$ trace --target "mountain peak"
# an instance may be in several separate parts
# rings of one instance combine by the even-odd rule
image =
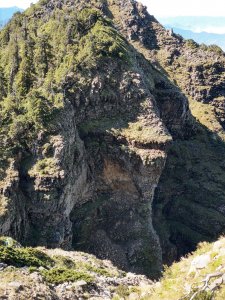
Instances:
[[[147,275],[152,278],[159,278],[164,263],[169,264],[193,250],[200,241],[213,239],[222,234],[225,227],[224,207],[225,203],[224,187],[225,127],[224,103],[225,99],[225,55],[218,46],[199,45],[192,40],[185,40],[171,30],[167,30],[137,1],[93,1],[68,1],[44,0],[17,15],[0,31],[0,224],[1,234],[15,238],[24,245],[84,251],[95,254],[98,258],[109,259],[121,269]]]

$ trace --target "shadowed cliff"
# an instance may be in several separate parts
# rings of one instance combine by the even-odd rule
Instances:
[[[53,1],[41,1],[21,14],[17,14],[0,33],[0,85],[1,115],[0,226],[1,234],[13,236],[26,245],[56,247],[81,250],[93,253],[99,257],[110,259],[122,269],[145,274],[153,278],[159,276],[164,262],[170,263],[193,249],[199,241],[214,239],[224,231],[225,219],[224,213],[223,168],[221,161],[224,151],[224,84],[224,54],[219,48],[206,48],[188,42],[166,30],[149,14],[144,6],[134,1]]]

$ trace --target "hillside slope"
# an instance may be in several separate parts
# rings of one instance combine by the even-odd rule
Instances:
[[[36,299],[61,300],[90,299],[108,300],[113,299],[122,299],[131,295],[139,298],[148,296],[154,283],[142,275],[137,275],[119,270],[109,261],[97,259],[95,256],[85,253],[64,251],[60,249],[48,250],[44,248],[22,248],[17,242],[7,237],[0,239],[0,299],[19,300],[27,299],[31,300]]]
[[[224,282],[225,272],[224,263],[225,259],[224,255],[225,243],[225,238],[220,238],[219,240],[211,244],[205,242],[200,244],[195,252],[190,254],[188,257],[182,258],[180,262],[175,263],[170,267],[165,270],[162,280],[154,286],[152,294],[146,298],[150,300],[164,300],[168,299],[177,300],[222,300],[225,296],[225,286]]]
[[[161,250],[158,237],[153,227],[151,215],[154,191],[164,167],[166,158],[166,151],[173,138],[183,135],[183,128],[189,118],[187,100],[174,85],[136,50],[132,46],[119,32],[112,21],[104,15],[107,3],[97,2],[90,3],[80,2],[41,1],[23,14],[17,15],[1,32],[1,144],[1,212],[0,221],[2,234],[10,235],[29,245],[41,245],[52,247],[74,248],[94,253],[101,258],[109,258],[123,269],[158,276],[162,266]],[[156,92],[160,85],[166,86],[165,97],[157,97]]]
[[[224,265],[225,257],[225,239],[221,238],[217,241],[211,244],[205,242],[200,244],[195,252],[166,268],[160,281],[154,282],[141,275],[137,275],[130,273],[126,273],[113,266],[110,261],[100,260],[94,256],[86,253],[69,251],[64,251],[60,249],[32,248],[22,248],[18,243],[7,237],[0,239],[0,299],[20,300],[24,299],[75,300],[73,299],[126,300],[223,300],[225,295],[225,269]]]
[[[1,234],[12,236],[25,245],[82,250],[110,260],[122,269],[145,274],[153,278],[158,277],[161,273],[163,263],[169,263],[194,249],[199,241],[215,239],[225,231],[224,166],[224,53],[216,47],[200,47],[181,38],[164,29],[147,11],[141,4],[131,0],[87,1],[43,0],[23,13],[16,15],[0,33],[0,97],[1,101],[0,220]]]

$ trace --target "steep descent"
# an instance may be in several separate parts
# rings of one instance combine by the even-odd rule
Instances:
[[[198,242],[208,240],[214,240],[225,231],[225,215],[224,211],[225,197],[224,191],[225,187],[224,166],[225,149],[224,120],[225,87],[224,83],[225,69],[225,57],[223,52],[219,47],[200,45],[191,40],[186,40],[169,30],[165,30],[154,17],[149,15],[145,7],[133,1],[126,6],[121,2],[119,8],[116,1],[110,1],[110,8],[124,36],[126,36],[135,48],[172,80],[188,98],[191,112],[195,119],[193,125],[195,129],[190,131],[189,125],[185,128],[184,139],[178,138],[169,151],[166,166],[157,189],[154,205],[154,211],[153,215],[155,227],[160,237],[164,262],[171,262],[175,259],[195,249]],[[165,90],[163,85],[157,85],[156,94],[160,99],[164,94]]]
[[[102,258],[109,258],[121,268],[155,277],[160,274],[163,262],[170,262],[195,247],[197,242],[204,239],[213,239],[225,230],[223,165],[220,160],[224,153],[223,108],[223,72],[224,54],[218,49],[204,48],[173,34],[162,27],[153,16],[149,15],[145,7],[133,0],[85,1],[47,1],[43,0],[23,13],[17,15],[0,33],[1,45],[0,49],[1,65],[0,73],[1,99],[1,194],[0,216],[1,233],[15,237],[25,244],[79,249],[91,252]],[[196,120],[190,115],[186,96],[189,100],[192,112]],[[215,192],[219,199],[214,200]],[[202,65],[207,60],[208,66]]]
[[[29,245],[44,245],[50,247],[74,248],[92,252],[102,258],[109,258],[123,269],[147,274],[153,277],[158,275],[162,267],[162,256],[158,237],[152,225],[152,203],[154,192],[166,161],[166,150],[174,138],[182,135],[189,118],[187,100],[171,82],[136,50],[120,33],[115,23],[110,18],[111,14],[106,2],[41,1],[22,14],[17,14],[1,32],[1,188],[1,234],[10,235]],[[160,97],[156,95],[157,86],[164,86],[165,95]]]

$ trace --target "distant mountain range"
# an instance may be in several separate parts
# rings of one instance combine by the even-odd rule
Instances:
[[[15,7],[4,8],[0,8],[0,27],[4,26],[7,23],[14,13],[18,12],[22,12],[24,10],[18,7],[14,6]]]
[[[168,26],[164,26],[168,29],[170,29],[172,28],[175,33],[179,34],[185,38],[186,39],[192,39],[196,41],[196,42],[200,44],[205,43],[203,44],[210,45],[215,44],[219,46],[225,51],[225,34],[219,34],[203,32],[197,33],[190,30],[186,30],[170,26],[166,25]]]
[[[193,31],[194,32],[204,32],[202,31],[213,33],[225,33],[225,17],[216,17],[196,16],[181,16],[179,17],[166,17],[160,18],[162,17],[156,18],[164,25],[169,25],[174,27]]]
[[[175,33],[182,35],[185,39],[192,39],[199,43],[203,43],[207,45],[213,44],[217,44],[219,46],[225,51],[225,17],[195,17],[189,16],[191,17],[177,17],[157,18],[167,29],[173,29]]]

